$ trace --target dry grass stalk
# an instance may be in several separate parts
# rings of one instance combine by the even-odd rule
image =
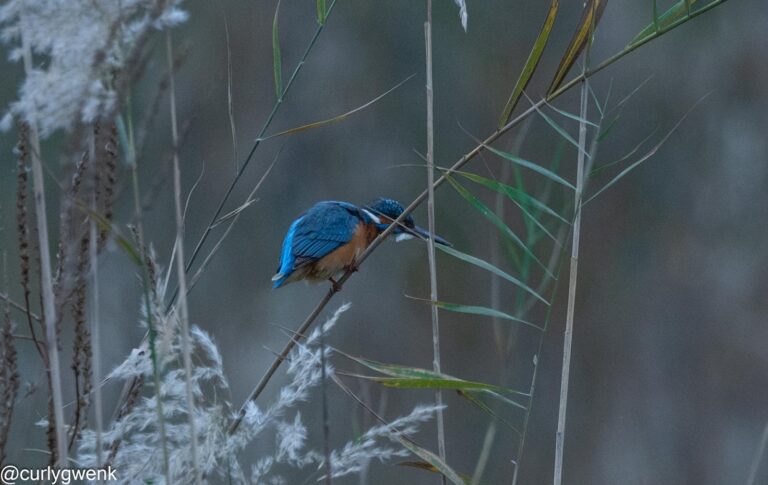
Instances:
[[[10,316],[10,305],[6,301],[3,312],[3,324],[1,332],[0,353],[0,466],[6,463],[6,448],[12,420],[12,416],[20,382],[17,363],[17,355],[14,343],[14,325]]]
[[[427,0],[427,19],[424,26],[425,34],[426,66],[427,133],[427,154],[428,198],[427,202],[429,239],[428,244],[428,259],[430,279],[430,298],[433,303],[438,300],[434,233],[435,235],[435,225],[434,210],[435,206],[434,191],[434,111],[433,88],[432,37],[432,0]],[[437,305],[431,305],[432,338],[433,342],[433,370],[437,373],[441,373],[440,337],[439,315]],[[446,461],[446,454],[444,415],[442,407],[443,401],[442,391],[438,389],[436,393],[436,404],[441,408],[437,413],[437,431],[438,453],[442,461]],[[441,475],[441,480],[444,485],[448,482],[445,475]]]

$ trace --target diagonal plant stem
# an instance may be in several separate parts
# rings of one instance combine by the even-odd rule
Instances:
[[[504,134],[519,124],[541,108],[575,86],[580,82],[589,78],[621,59],[632,51],[691,19],[723,3],[728,0],[715,0],[714,2],[694,12],[688,17],[672,24],[667,28],[646,38],[642,41],[605,60],[595,68],[586,70],[545,98],[533,104],[508,123],[494,132],[464,155],[442,174],[431,186],[436,190],[454,173],[459,170]],[[263,391],[283,361],[297,343],[301,335],[307,331],[324,308],[352,275],[353,271],[347,271],[338,279],[336,287],[331,287],[297,329],[295,333],[272,363],[242,406],[240,411],[230,426],[229,433],[233,434],[239,426],[245,414],[245,409],[249,401],[255,401]],[[358,268],[394,230],[411,213],[428,198],[429,190],[425,189],[405,208],[402,214],[373,241],[357,260]]]
[[[438,301],[436,264],[435,257],[435,245],[434,234],[436,233],[434,211],[435,204],[434,195],[434,105],[433,82],[432,41],[432,0],[427,0],[427,19],[424,25],[425,34],[426,66],[426,93],[427,115],[427,150],[426,154],[427,162],[428,198],[427,204],[429,237],[427,243],[430,280],[430,298],[433,303]],[[432,337],[433,345],[433,370],[437,373],[441,373],[440,334],[438,306],[433,304],[431,308]],[[445,463],[446,457],[445,432],[442,392],[439,388],[436,392],[436,404],[442,408],[437,412],[437,431],[438,455]],[[447,483],[447,476],[440,474],[442,485]]]
[[[196,416],[192,384],[192,374],[191,351],[189,332],[189,316],[187,300],[187,293],[186,274],[184,264],[184,223],[181,193],[181,179],[178,149],[179,137],[178,133],[175,88],[175,78],[173,70],[173,54],[171,32],[166,30],[166,50],[169,73],[169,87],[170,109],[173,152],[174,198],[176,225],[176,247],[177,255],[176,260],[179,295],[178,313],[181,323],[181,336],[183,360],[185,375],[186,396],[190,438],[190,453],[196,485],[202,484],[202,476],[198,456],[198,446],[195,420]]]
[[[41,287],[44,312],[46,343],[48,359],[48,367],[54,414],[56,438],[57,465],[61,468],[65,468],[69,466],[67,442],[66,424],[64,420],[58,338],[56,327],[56,318],[50,255],[43,170],[41,158],[40,143],[36,122],[32,119],[29,123],[29,132],[32,148],[31,152],[33,179],[33,186],[40,255]],[[33,68],[32,63],[32,52],[24,28],[22,28],[23,61],[26,74],[30,75]]]
[[[256,150],[262,141],[276,114],[306,61],[316,42],[323,30],[327,22],[318,25],[318,26],[304,53],[300,59],[280,95],[277,99],[272,109],[255,140],[245,160],[238,170],[233,180],[222,198],[202,235],[191,254],[189,260],[186,264],[186,272],[190,270],[199,253],[212,230],[215,226],[222,212],[234,189],[252,160]],[[332,0],[329,5],[326,12],[326,18],[333,10],[337,0]],[[172,304],[179,291],[178,286],[172,296],[169,302],[169,306]]]

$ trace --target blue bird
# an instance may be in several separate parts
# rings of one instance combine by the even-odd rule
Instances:
[[[379,198],[368,205],[360,207],[347,202],[337,201],[323,201],[316,204],[292,223],[283,242],[279,266],[277,272],[272,279],[274,288],[278,288],[288,283],[304,279],[312,281],[321,281],[327,279],[335,286],[335,276],[347,270],[356,270],[356,260],[377,236],[405,211],[403,206],[393,199]],[[397,242],[415,237],[428,238],[429,232],[415,225],[413,217],[409,215],[392,232]],[[439,236],[435,236],[435,243],[451,246],[449,242]]]

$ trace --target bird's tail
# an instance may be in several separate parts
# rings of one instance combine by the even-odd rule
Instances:
[[[273,289],[275,289],[279,288],[285,284],[287,280],[287,275],[284,274],[280,272],[279,272],[273,276],[271,280],[273,283]]]

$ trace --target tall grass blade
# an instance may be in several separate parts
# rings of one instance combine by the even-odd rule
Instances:
[[[280,45],[278,25],[279,11],[281,0],[278,0],[273,19],[272,30],[273,67],[276,93],[276,96],[278,100],[282,99],[283,93],[282,70],[281,52]]]
[[[508,281],[527,292],[548,306],[549,302],[523,282],[488,262],[476,257],[446,246],[441,245],[436,247],[449,255],[486,270]]]
[[[590,32],[599,21],[607,4],[608,0],[589,0],[585,5],[580,22],[564,55],[561,60],[555,75],[547,92],[548,97],[554,93],[560,86],[568,73],[571,69],[588,42],[590,36]]]
[[[523,92],[526,88],[537,66],[545,48],[556,17],[559,6],[559,0],[552,0],[548,13],[543,25],[520,75],[506,104],[499,121],[499,127],[506,125]]]

